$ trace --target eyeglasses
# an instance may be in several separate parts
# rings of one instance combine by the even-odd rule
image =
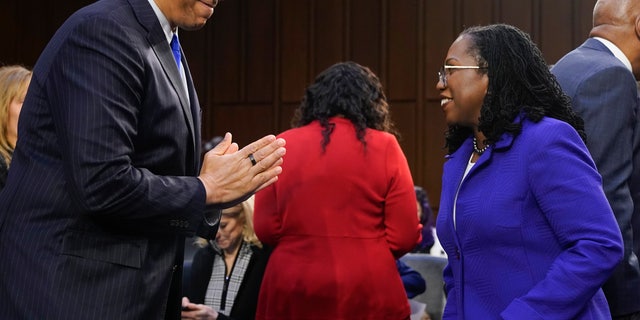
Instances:
[[[487,69],[487,67],[475,66],[459,66],[446,65],[442,66],[438,73],[438,77],[439,81],[443,83],[444,87],[447,87],[447,78],[451,73],[452,72],[448,70],[455,69]]]

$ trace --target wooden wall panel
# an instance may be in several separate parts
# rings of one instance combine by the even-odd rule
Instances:
[[[446,54],[451,43],[454,41],[458,34],[452,22],[455,12],[454,1],[426,1],[425,9],[425,30],[424,34],[426,46],[425,57],[424,83],[423,96],[428,100],[435,99],[439,99],[439,92],[436,88],[437,80],[437,73],[443,64]]]
[[[416,158],[417,151],[416,144],[417,135],[414,133],[417,132],[416,123],[416,117],[415,110],[417,105],[413,102],[391,102],[391,112],[392,118],[396,125],[401,131],[401,138],[399,142],[411,168],[417,167]]]
[[[423,134],[424,138],[424,144],[418,147],[419,152],[422,152],[423,158],[423,162],[416,164],[422,167],[422,175],[418,177],[413,177],[417,184],[423,186],[428,193],[433,208],[438,208],[439,204],[441,181],[442,167],[444,163],[446,152],[444,148],[445,140],[445,134],[447,127],[444,121],[444,116],[439,100],[425,102],[425,111],[421,119],[421,126],[424,130]]]
[[[573,28],[573,43],[572,47],[577,47],[583,43],[588,37],[591,29],[593,25],[592,20],[592,15],[596,0],[573,0],[574,5]]]
[[[205,28],[204,30],[198,31],[189,31],[183,30],[179,32],[180,41],[185,53],[188,64],[198,96],[202,112],[203,117],[207,117],[212,105],[209,92],[209,85],[212,80],[212,72],[208,72],[212,67],[212,61],[213,59],[210,48],[213,42],[205,40],[212,36],[212,28]],[[202,136],[206,137],[212,134],[208,128],[202,132]]]
[[[267,104],[256,104],[258,105],[249,104],[247,105],[217,105],[213,113],[211,120],[216,129],[211,136],[202,139],[209,139],[216,135],[220,136],[227,132],[231,132],[233,136],[233,140],[238,143],[241,147],[267,134],[272,133],[271,123],[273,122],[271,109],[271,105]]]
[[[280,33],[281,43],[280,60],[281,78],[277,80],[281,82],[281,98],[282,102],[294,102],[299,100],[310,79],[314,75],[310,75],[309,55],[311,50],[309,37],[310,33],[310,1],[290,0],[281,0],[279,9],[281,20],[279,21],[280,27],[278,31]]]
[[[246,6],[247,16],[246,20],[247,32],[245,43],[246,53],[246,66],[244,69],[244,75],[246,91],[246,101],[252,103],[271,103],[274,101],[275,81],[276,77],[275,72],[275,47],[276,25],[274,0],[262,0],[258,1],[247,1]]]
[[[244,53],[243,42],[243,12],[242,1],[224,1],[216,10],[214,14],[213,20],[209,21],[213,27],[213,41],[209,53],[214,62],[212,66],[213,86],[209,87],[208,92],[213,95],[210,98],[214,103],[229,104],[243,100],[242,89],[242,74]],[[195,32],[201,32],[201,30]]]
[[[287,130],[291,128],[291,120],[293,116],[295,111],[298,107],[300,103],[284,103],[280,106],[281,108],[279,123],[279,127],[276,128],[275,132],[279,133]]]
[[[13,1],[4,1],[0,6],[0,21],[4,21],[5,25],[17,26],[20,24],[16,21],[18,17],[13,15],[16,10],[17,2]],[[2,51],[9,52],[17,53],[18,49],[17,42],[17,37],[9,37],[3,41]],[[0,65],[16,63],[13,61],[5,60],[9,57],[0,56]]]
[[[533,24],[534,17],[531,12],[534,12],[534,7],[533,0],[526,0],[510,1],[499,1],[499,12],[497,21],[501,23],[511,24],[530,34],[534,31],[534,22]]]
[[[313,57],[313,68],[311,76],[314,78],[318,74],[330,66],[338,62],[345,60],[345,40],[348,35],[348,27],[345,20],[347,15],[344,9],[346,1],[341,0],[325,0],[321,1],[315,1],[313,22],[318,21],[313,24],[314,34],[314,46],[310,53]]]
[[[381,53],[383,35],[382,10],[382,2],[387,0],[352,0],[350,3],[349,13],[350,21],[348,33],[348,37],[349,41],[348,45],[349,59],[368,67],[379,76],[381,76],[382,51]]]
[[[544,56],[547,63],[552,64],[565,54],[574,48],[573,41],[572,19],[573,15],[573,6],[571,1],[541,0],[541,10],[544,14],[540,18],[540,35],[538,39],[538,45]]]
[[[73,12],[94,1],[90,0],[67,0],[63,6],[60,2],[42,1],[23,1],[1,0],[0,5],[0,28],[4,30],[0,50],[0,65],[11,64],[20,64],[30,67],[34,66],[41,52],[59,27]]]
[[[495,15],[494,17],[496,0],[460,0],[461,7],[458,9],[461,14],[461,23],[457,27],[459,28],[457,33],[461,32],[465,28],[478,25],[483,25],[497,22]]]
[[[416,0],[387,0],[388,20],[388,24],[385,28],[389,31],[386,35],[388,44],[386,49],[388,58],[386,62],[388,75],[385,80],[384,73],[382,76],[386,83],[387,91],[387,97],[391,100],[415,100],[417,97],[417,89],[416,85],[417,79],[417,39],[418,13]]]

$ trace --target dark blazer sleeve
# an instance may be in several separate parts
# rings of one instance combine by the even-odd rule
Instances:
[[[205,295],[211,277],[214,257],[215,253],[211,246],[209,246],[198,249],[195,254],[192,262],[190,276],[188,280],[188,292],[185,292],[185,296],[187,296],[192,303],[200,304],[204,304]]]
[[[41,84],[42,79],[34,78],[35,82],[46,87],[49,94],[47,103],[54,107],[51,111],[55,127],[60,131],[58,145],[63,159],[65,180],[76,205],[95,216],[122,225],[148,223],[147,228],[156,227],[155,223],[168,229],[175,229],[177,223],[170,225],[169,221],[187,217],[193,227],[201,220],[205,202],[204,187],[194,175],[193,163],[186,163],[186,151],[183,146],[191,138],[177,94],[164,70],[157,53],[169,49],[168,44],[155,43],[134,26],[112,17],[92,17],[86,20],[96,19],[100,21],[79,23],[66,39],[66,43],[50,61],[49,76]]]

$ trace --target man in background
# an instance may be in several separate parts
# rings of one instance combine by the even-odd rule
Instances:
[[[219,0],[101,0],[76,12],[58,30],[38,59],[20,118],[19,137],[6,186],[0,197],[0,319],[180,319],[180,282],[185,236],[193,234],[205,220],[212,224],[221,208],[232,206],[277,180],[284,153],[284,140],[269,135],[240,150],[229,134],[200,162],[200,108],[187,63],[178,41],[178,28],[192,30],[204,27]]]
[[[584,118],[587,137],[587,145],[602,177],[604,190],[615,215],[622,233],[625,249],[624,259],[603,287],[613,319],[640,319],[640,269],[637,256],[638,248],[634,248],[634,243],[640,235],[633,232],[632,222],[639,213],[640,198],[637,190],[640,186],[639,171],[640,119],[636,79],[640,79],[640,0],[598,0],[593,11],[593,28],[587,41],[558,61],[552,69],[564,91],[571,97],[573,109]]]

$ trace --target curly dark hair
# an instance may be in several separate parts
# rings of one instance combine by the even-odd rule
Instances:
[[[478,70],[478,72],[488,73],[489,84],[481,110],[478,129],[486,136],[485,145],[498,141],[501,135],[506,133],[516,136],[521,133],[522,123],[514,123],[515,118],[521,113],[533,122],[538,122],[545,116],[561,120],[573,126],[586,143],[586,134],[584,130],[584,121],[571,108],[570,99],[562,90],[555,77],[550,71],[539,49],[526,33],[513,26],[502,24],[493,25],[470,27],[459,35],[469,37],[471,43],[468,53],[476,59],[479,66],[487,68]],[[446,143],[449,153],[455,152],[472,133],[472,128],[450,125],[446,135]]]
[[[329,118],[336,116],[341,116],[349,120],[355,125],[356,136],[366,149],[365,129],[370,128],[391,133],[398,137],[398,133],[390,117],[389,107],[380,81],[376,75],[368,68],[350,61],[335,64],[318,75],[313,83],[307,89],[300,105],[296,110],[291,123],[293,127],[303,126],[317,120],[323,128],[322,134],[323,138],[321,145],[324,151],[330,140],[330,136],[334,128],[335,124],[329,122]]]

